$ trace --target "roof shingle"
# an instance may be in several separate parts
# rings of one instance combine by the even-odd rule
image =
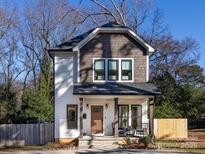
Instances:
[[[64,49],[69,50],[70,48],[70,50],[80,43],[83,39],[87,37],[91,32],[95,30],[96,29],[92,29],[86,32],[71,39],[70,40],[63,43],[54,48],[48,50],[55,50]],[[118,24],[114,22],[110,22],[110,23],[105,24],[97,28],[130,28],[123,25]]]
[[[115,83],[87,83],[75,84],[73,88],[73,94],[76,95],[159,95],[160,93],[155,85],[150,83],[119,83],[113,82]]]

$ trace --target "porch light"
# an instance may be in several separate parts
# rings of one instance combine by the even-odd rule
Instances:
[[[86,104],[86,108],[89,108],[89,104]]]
[[[106,109],[108,108],[108,104],[105,105]]]

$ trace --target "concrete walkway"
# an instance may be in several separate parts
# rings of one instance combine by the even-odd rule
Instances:
[[[0,154],[119,154],[117,153],[126,154],[138,154],[136,153],[143,154],[190,154],[192,153],[184,152],[175,152],[169,151],[153,150],[135,149],[83,149],[79,150],[63,150],[45,151],[21,151],[17,152],[11,151],[13,152],[1,152],[0,150]]]

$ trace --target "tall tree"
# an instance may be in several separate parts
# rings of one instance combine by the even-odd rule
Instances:
[[[25,59],[21,61],[27,69],[27,73],[25,77],[25,83],[30,73],[32,73],[32,78],[34,87],[36,90],[39,88],[38,84],[39,78],[43,78],[48,79],[48,87],[50,83],[49,77],[51,69],[49,60],[50,62],[49,56],[46,49],[53,47],[61,42],[70,38],[74,35],[77,28],[76,21],[79,18],[75,18],[74,13],[68,2],[66,0],[62,0],[60,3],[56,0],[51,1],[47,0],[39,0],[37,1],[29,1],[26,6],[22,20],[22,24],[19,29],[22,31],[20,36],[22,44],[24,48],[24,55]]]

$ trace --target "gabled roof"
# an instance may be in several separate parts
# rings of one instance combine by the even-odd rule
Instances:
[[[99,27],[88,31],[71,39],[70,40],[59,45],[57,47],[48,49],[49,52],[58,51],[68,51],[72,52],[75,51],[79,51],[82,46],[83,46],[89,41],[93,38],[100,32],[117,33],[126,33],[130,35],[132,37],[139,43],[144,47],[146,48],[149,53],[150,53],[154,52],[154,48],[152,47],[148,44],[135,33],[128,27],[126,26],[111,22],[103,25]]]
[[[73,90],[73,94],[76,95],[148,95],[150,96],[155,95],[159,95],[160,93],[155,85],[154,85],[150,83],[119,83],[113,82],[115,83],[79,83],[74,85]]]

